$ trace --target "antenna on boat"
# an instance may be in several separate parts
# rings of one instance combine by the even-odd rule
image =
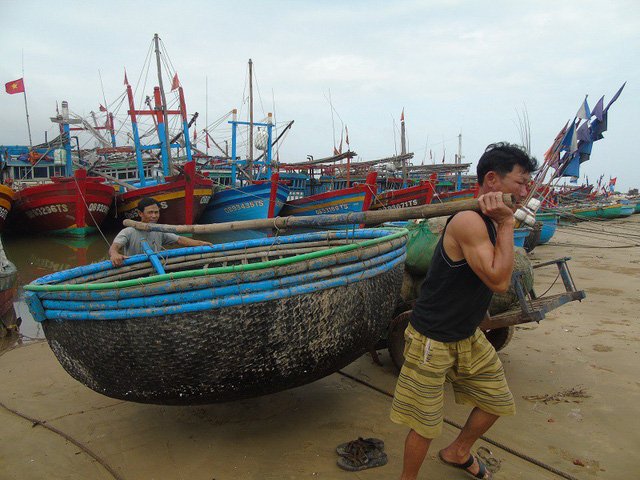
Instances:
[[[208,119],[208,77],[205,77],[205,109],[206,107],[205,114],[205,127],[206,149],[206,154],[209,155],[209,140],[207,137],[208,134],[207,129],[209,124]]]
[[[248,156],[247,169],[249,185],[253,183],[253,101],[252,78],[253,77],[252,70],[252,59],[249,59],[249,116],[250,114],[249,123],[249,154]]]
[[[404,157],[406,153],[406,135],[405,131],[404,110],[404,106],[403,108],[400,121],[401,123],[401,146],[402,164],[403,188],[407,188],[407,159]]]
[[[163,86],[162,73],[161,66],[158,34],[156,33],[154,36],[155,51],[156,55],[157,70],[160,93],[162,101],[162,111],[164,122],[164,134],[167,154],[169,167],[172,168],[171,146],[166,142],[169,142],[168,120],[167,115],[167,104],[165,92]],[[169,176],[169,172],[165,171],[164,174]]]

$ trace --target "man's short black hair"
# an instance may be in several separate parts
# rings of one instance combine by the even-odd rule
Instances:
[[[153,205],[158,205],[156,206],[160,207],[160,205],[158,201],[150,197],[145,197],[140,200],[138,204],[137,209],[142,213],[146,207]]]
[[[518,145],[502,142],[489,145],[480,159],[477,166],[477,180],[479,185],[482,186],[487,173],[494,170],[501,178],[513,171],[514,165],[520,165],[525,171],[531,173],[538,169],[538,163],[536,159],[528,154],[523,148]]]

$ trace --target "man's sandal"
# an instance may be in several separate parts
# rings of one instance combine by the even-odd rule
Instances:
[[[341,456],[345,456],[347,455],[356,453],[359,447],[362,447],[366,453],[367,453],[376,449],[382,452],[384,449],[384,443],[382,440],[375,438],[370,438],[364,439],[360,437],[356,440],[352,441],[341,444],[336,447],[336,453]]]
[[[444,465],[463,470],[467,474],[474,478],[485,480],[491,480],[492,476],[491,472],[488,471],[484,463],[479,458],[474,456],[470,454],[469,458],[466,462],[462,463],[458,463],[446,461],[442,456],[442,450],[438,454],[439,459]],[[472,473],[469,469],[474,463],[474,459],[477,461],[479,469],[476,474]]]
[[[354,452],[340,457],[337,462],[338,466],[343,469],[349,471],[359,471],[385,465],[388,459],[386,454],[375,448],[369,451],[365,451],[362,446],[358,446]]]

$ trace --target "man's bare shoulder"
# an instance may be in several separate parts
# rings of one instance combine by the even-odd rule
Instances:
[[[455,215],[450,222],[450,226],[455,229],[459,229],[476,228],[484,227],[484,221],[478,213],[470,210],[466,211],[463,211]]]
[[[475,239],[482,239],[485,235],[488,237],[487,231],[484,220],[482,218],[477,212],[471,211],[463,211],[454,216],[449,225],[448,231],[456,240]]]

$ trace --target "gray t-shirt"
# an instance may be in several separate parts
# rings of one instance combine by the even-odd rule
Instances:
[[[114,242],[119,244],[123,249],[123,255],[130,256],[143,253],[141,241],[146,240],[150,247],[155,252],[160,251],[162,246],[174,243],[178,241],[179,236],[173,233],[149,231],[141,231],[131,227],[126,227],[115,237]]]

